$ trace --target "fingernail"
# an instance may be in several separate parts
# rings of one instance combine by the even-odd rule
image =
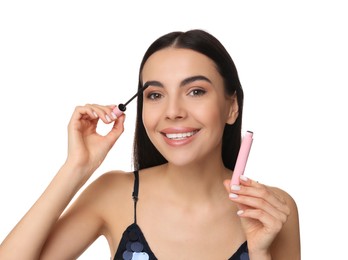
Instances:
[[[109,116],[107,115],[105,115],[106,120],[109,122],[111,122],[111,120]]]
[[[231,188],[231,190],[235,190],[236,191],[240,190],[240,186],[238,185],[232,185]]]
[[[117,117],[115,113],[113,112],[111,112],[111,115],[113,119],[117,119]]]
[[[94,111],[93,110],[93,114],[97,119],[98,117],[98,116],[96,112]]]
[[[242,210],[238,210],[237,213],[237,215],[241,215],[245,212]]]
[[[240,175],[240,179],[244,181],[248,181],[248,178],[246,176],[242,175]]]
[[[238,195],[233,193],[231,193],[230,192],[229,197],[233,199],[238,197]]]

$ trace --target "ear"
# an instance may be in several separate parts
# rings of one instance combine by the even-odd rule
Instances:
[[[237,119],[239,114],[239,109],[237,97],[236,92],[232,95],[232,96],[228,98],[229,100],[229,113],[227,118],[226,123],[230,125],[233,125]]]

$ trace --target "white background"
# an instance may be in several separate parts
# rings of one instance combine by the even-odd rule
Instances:
[[[346,242],[347,226],[347,192],[345,178],[348,172],[347,161],[347,88],[348,48],[347,31],[348,20],[346,3],[341,1],[134,1],[10,1],[0,1],[0,107],[1,114],[0,141],[0,206],[0,241],[4,238],[39,196],[65,159],[67,144],[66,127],[75,106],[90,103],[110,104],[124,102],[136,92],[138,69],[142,56],[150,43],[162,34],[175,30],[204,29],[216,36],[226,47],[235,61],[245,93],[244,130],[253,130],[255,138],[245,175],[264,183],[280,187],[289,192],[297,202],[300,214],[302,253],[303,259],[341,259],[346,247]],[[135,116],[135,102],[128,106],[125,132],[91,180],[111,169],[131,170],[131,153]],[[108,259],[110,255],[106,239],[100,238],[79,259]]]

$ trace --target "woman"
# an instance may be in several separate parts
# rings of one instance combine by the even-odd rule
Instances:
[[[72,205],[65,211],[72,198],[100,165],[123,131],[124,115],[115,117],[116,106],[88,105],[76,107],[68,126],[68,158],[43,194],[3,242],[0,249],[0,259],[75,259],[101,235],[105,236],[109,244],[112,258],[117,259],[265,259],[300,259],[300,240],[297,207],[293,199],[283,190],[261,184],[242,176],[240,185],[229,185],[241,141],[243,93],[236,69],[230,56],[220,42],[210,34],[200,29],[184,32],[172,32],[157,39],[146,52],[140,67],[138,88],[149,86],[139,95],[134,146],[134,174],[120,171],[105,173],[85,189]],[[96,130],[99,119],[108,124],[113,123],[113,127],[106,136],[99,136]]]

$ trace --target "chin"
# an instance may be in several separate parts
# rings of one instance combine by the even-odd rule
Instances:
[[[176,167],[188,167],[196,165],[196,166],[203,165],[206,160],[203,160],[203,162],[196,157],[188,157],[187,155],[183,154],[180,156],[176,156],[175,158],[172,156],[167,157],[168,164],[172,165]]]

